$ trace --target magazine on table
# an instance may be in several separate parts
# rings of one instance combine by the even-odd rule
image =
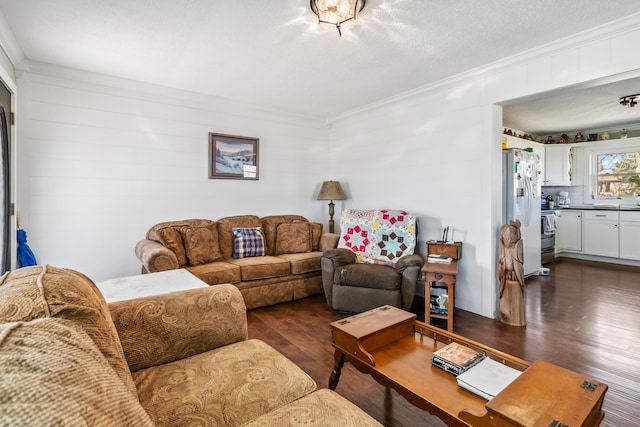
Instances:
[[[492,399],[518,377],[522,372],[501,363],[487,357],[471,368],[457,376],[458,385],[488,400]]]

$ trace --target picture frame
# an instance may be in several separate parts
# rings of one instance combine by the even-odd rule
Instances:
[[[209,179],[228,179],[259,180],[259,138],[239,136],[215,133],[209,133]]]

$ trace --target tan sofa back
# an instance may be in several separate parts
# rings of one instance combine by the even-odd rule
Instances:
[[[176,256],[180,268],[191,265],[198,265],[206,262],[200,262],[204,259],[209,259],[220,258],[220,252],[216,223],[207,219],[188,219],[186,220],[164,222],[154,225],[147,233],[146,238],[160,243],[172,251]],[[202,233],[186,233],[185,230],[196,230],[199,229],[205,229],[210,231],[210,239],[202,239],[203,236],[209,237]],[[191,239],[191,246],[184,241]],[[198,236],[200,241],[196,242]]]
[[[137,399],[137,392],[114,324],[104,298],[93,282],[86,276],[76,271],[57,268],[46,265],[23,268],[6,273],[0,280],[0,323],[17,322],[27,322],[40,318],[56,318],[65,319],[76,325],[90,337],[128,389],[132,396]]]
[[[233,258],[234,244],[234,237],[232,229],[235,228],[248,228],[261,227],[261,223],[260,218],[254,215],[242,215],[238,216],[233,216],[222,218],[217,221],[217,226],[220,248],[223,259],[229,259]]]
[[[179,268],[200,265],[215,261],[234,258],[234,241],[233,228],[245,228],[262,227],[265,239],[265,255],[276,255],[284,253],[295,253],[319,251],[323,228],[322,224],[309,222],[306,218],[300,215],[289,214],[260,217],[253,215],[240,215],[221,218],[216,221],[205,219],[192,219],[164,222],[154,225],[147,233],[146,238],[159,243],[169,249],[175,254]],[[310,243],[307,249],[304,243],[305,239]]]

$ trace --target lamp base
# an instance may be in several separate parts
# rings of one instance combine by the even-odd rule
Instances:
[[[329,204],[329,213],[330,217],[329,224],[329,233],[334,233],[335,231],[335,223],[333,218],[334,214],[334,207],[335,205],[332,200],[331,200]]]

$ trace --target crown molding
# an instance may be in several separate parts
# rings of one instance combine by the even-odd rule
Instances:
[[[553,56],[569,49],[580,47],[601,39],[640,29],[640,12],[628,16],[531,49],[516,54],[461,73],[446,78],[351,110],[326,118],[329,124],[372,110],[433,91],[457,85],[463,82],[467,83],[471,80],[478,80],[492,73],[500,72],[516,66],[535,61],[544,57]]]
[[[24,53],[17,42],[3,13],[0,10],[0,46],[7,55],[9,59],[13,64],[15,66],[25,59]]]

